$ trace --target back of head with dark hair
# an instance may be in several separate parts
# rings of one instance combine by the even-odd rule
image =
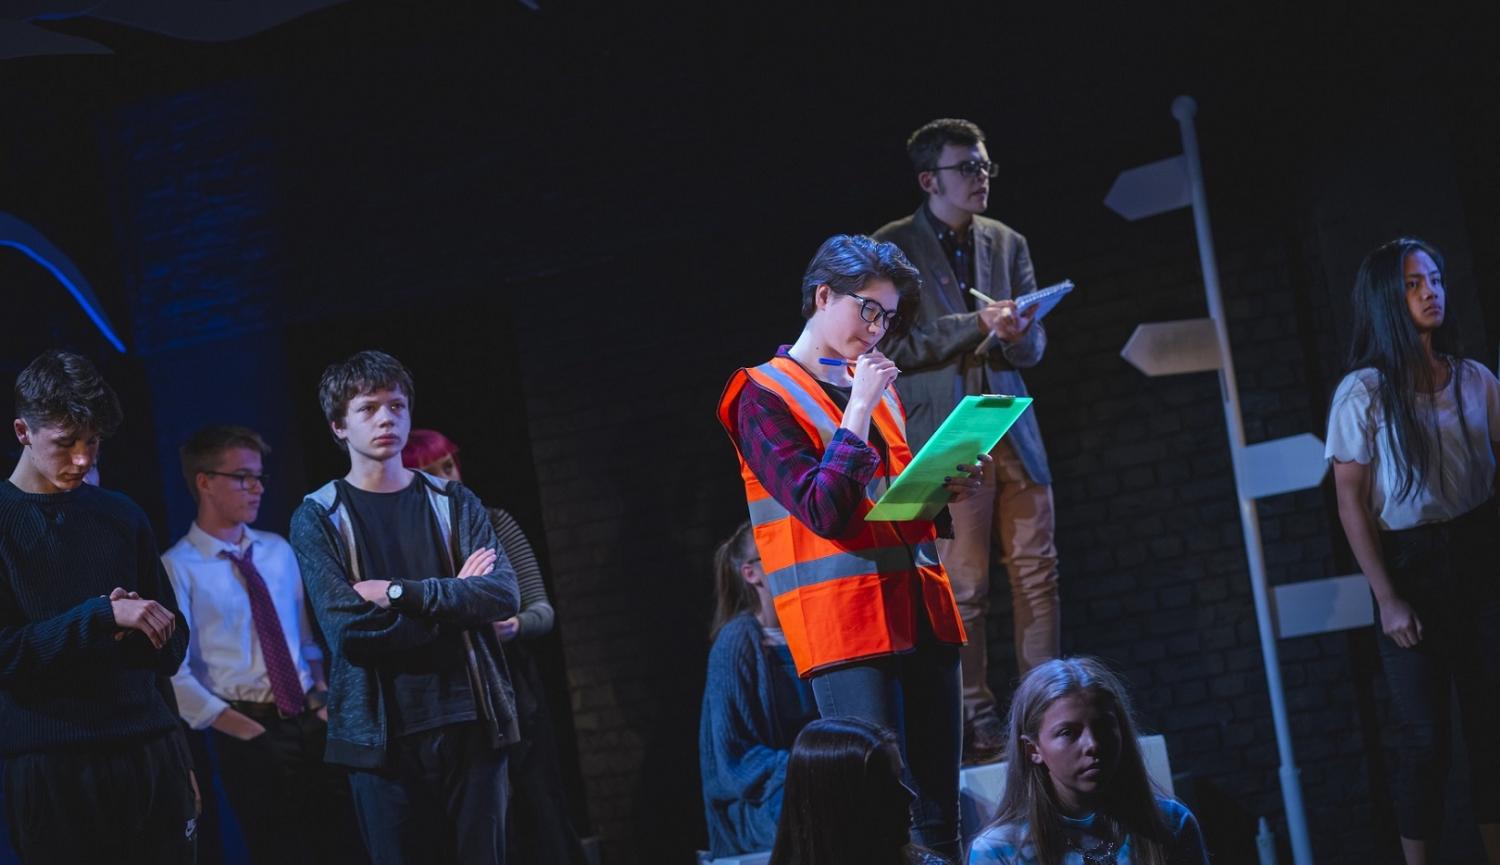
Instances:
[[[894,865],[903,861],[903,850],[909,836],[909,796],[904,800],[892,796],[901,793],[896,735],[889,730],[855,716],[818,719],[806,725],[796,739],[786,769],[782,809],[770,865]]]
[[[932,120],[914,132],[907,141],[907,150],[915,172],[931,171],[936,168],[942,149],[950,143],[967,147],[984,142],[985,136],[978,126],[967,120],[948,118]]]
[[[102,436],[113,435],[123,418],[123,413],[114,391],[88,359],[76,354],[59,350],[48,350],[33,360],[17,377],[14,390],[16,415],[32,427],[49,425],[77,431],[90,430]]]
[[[260,434],[246,427],[234,425],[213,425],[196,430],[179,448],[179,457],[184,478],[195,500],[198,496],[196,478],[198,474],[213,471],[222,453],[229,448],[243,448],[255,451],[264,458],[270,454],[271,449]]]
[[[377,350],[364,350],[345,360],[331,364],[325,370],[320,380],[318,393],[321,408],[329,424],[343,424],[351,400],[358,396],[383,389],[400,390],[405,396],[409,408],[414,407],[415,402],[414,385],[409,371],[393,356]],[[334,436],[340,447],[347,450],[347,443]]]
[[[810,319],[816,310],[816,296],[818,287],[826,285],[837,294],[857,294],[870,280],[883,279],[891,281],[899,294],[898,318],[886,335],[901,335],[909,327],[920,298],[921,282],[920,273],[899,247],[889,242],[880,242],[863,235],[834,235],[821,245],[806,269],[802,282],[802,316]]]

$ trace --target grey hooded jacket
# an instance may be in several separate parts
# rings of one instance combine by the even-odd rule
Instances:
[[[518,741],[514,694],[501,649],[489,623],[515,615],[519,607],[516,575],[496,537],[482,502],[463,485],[419,472],[413,482],[424,484],[446,547],[442,552],[452,574],[475,549],[494,548],[498,559],[489,574],[460,580],[449,576],[401,580],[404,596],[386,609],[364,600],[351,586],[362,579],[352,519],[333,481],[306,496],[292,517],[290,539],[300,567],[308,601],[324,643],[329,691],[326,761],[356,768],[379,768],[385,764],[388,740],[386,706],[379,673],[382,660],[456,629],[462,632],[478,715],[497,747]]]

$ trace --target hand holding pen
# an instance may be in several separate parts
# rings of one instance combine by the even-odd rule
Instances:
[[[997,301],[977,290],[971,288],[968,292],[987,305],[978,311],[980,324],[987,332],[987,336],[975,353],[981,353],[989,348],[991,338],[997,338],[1005,342],[1014,342],[1022,337],[1032,321],[1036,310],[1035,305],[1019,313],[1014,300],[1007,299]]]

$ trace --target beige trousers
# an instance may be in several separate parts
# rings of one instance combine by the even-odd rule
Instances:
[[[991,539],[998,536],[1011,590],[1015,644],[1019,675],[1060,654],[1060,613],[1052,486],[1030,482],[1015,449],[1003,439],[992,453],[995,461],[980,490],[964,501],[950,504],[954,538],[937,540],[939,558],[946,569],[969,640],[960,652],[965,723],[996,714],[995,698],[988,685],[986,617],[989,606]]]

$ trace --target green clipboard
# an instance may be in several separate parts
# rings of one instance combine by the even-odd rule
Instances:
[[[978,454],[990,452],[1031,404],[1033,398],[1001,395],[971,395],[963,398],[905,469],[891,484],[866,516],[865,520],[884,521],[929,520],[935,517],[949,501],[949,493],[944,486],[946,478],[954,475],[957,465],[974,463]]]

